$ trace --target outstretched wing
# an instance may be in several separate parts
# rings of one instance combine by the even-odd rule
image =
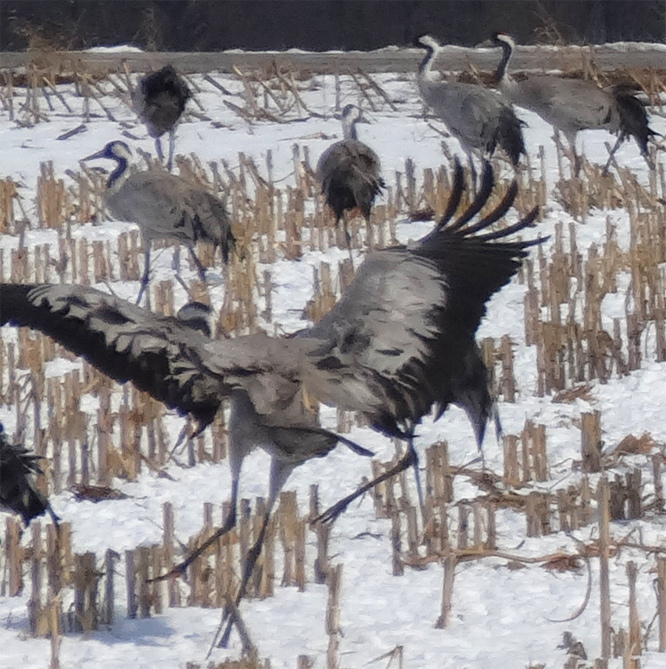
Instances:
[[[431,233],[413,246],[395,248],[373,254],[365,260],[352,283],[335,306],[308,334],[321,342],[312,379],[306,378],[306,387],[317,384],[312,392],[324,402],[363,412],[375,428],[392,435],[399,435],[424,416],[435,404],[440,415],[451,401],[462,406],[470,415],[480,440],[492,405],[487,385],[487,373],[474,339],[489,298],[511,279],[518,269],[530,246],[544,241],[507,241],[503,239],[530,225],[536,216],[536,210],[518,223],[498,232],[487,232],[487,228],[504,214],[515,198],[516,189],[513,185],[498,208],[474,224],[469,223],[487,200],[492,188],[492,169],[487,166],[479,196],[456,221],[441,220]],[[459,168],[452,198],[459,201],[462,182]]]
[[[322,402],[363,413],[377,430],[400,436],[435,406],[440,414],[451,401],[467,410],[481,440],[492,403],[487,385],[487,373],[474,339],[488,299],[512,278],[530,247],[544,240],[509,241],[505,239],[533,223],[537,209],[516,224],[491,233],[487,229],[504,214],[515,198],[516,186],[511,187],[497,209],[472,224],[492,190],[492,169],[487,165],[479,193],[467,210],[452,222],[453,205],[431,233],[412,246],[397,247],[370,255],[362,264],[354,280],[328,315],[303,336],[276,340],[262,334],[221,341],[211,340],[174,319],[157,316],[143,309],[89,287],[57,285],[0,285],[0,322],[40,329],[117,381],[131,382],[168,406],[194,415],[203,426],[211,421],[222,400],[236,389],[245,390],[258,414],[268,417],[289,409],[303,388]],[[452,202],[459,202],[462,188],[461,169],[457,166]]]
[[[121,383],[129,381],[158,400],[183,414],[191,413],[203,427],[211,422],[223,399],[237,388],[246,389],[259,413],[269,413],[289,403],[299,388],[298,363],[301,349],[308,346],[303,340],[276,340],[261,334],[220,341],[210,339],[174,318],[159,316],[123,300],[89,287],[66,285],[31,285],[1,284],[0,289],[0,323],[31,327],[48,335],[74,353],[82,356],[102,372]]]

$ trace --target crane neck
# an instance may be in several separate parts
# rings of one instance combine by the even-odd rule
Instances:
[[[342,122],[343,126],[343,134],[344,140],[358,140],[358,135],[356,127],[356,119],[349,119],[343,118]]]
[[[130,175],[129,164],[127,158],[120,156],[114,156],[112,159],[116,161],[117,165],[113,172],[110,175],[107,182],[107,192],[117,192],[122,186]]]
[[[420,64],[418,70],[418,76],[420,80],[430,81],[434,79],[434,75],[432,71],[432,67],[438,51],[431,46],[422,45],[426,49],[426,54]]]
[[[504,41],[500,41],[499,44],[502,50],[502,56],[495,72],[496,83],[506,82],[512,79],[508,73],[508,66],[513,54],[513,49],[512,45]]]

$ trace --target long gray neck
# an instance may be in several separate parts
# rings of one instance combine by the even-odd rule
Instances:
[[[500,40],[500,44],[502,51],[502,57],[495,72],[496,82],[499,83],[508,80],[509,77],[508,72],[508,66],[513,54],[513,47],[508,43]]]
[[[343,135],[345,140],[358,140],[356,125],[357,119],[343,118],[342,122],[343,126]]]
[[[426,51],[426,55],[421,62],[418,69],[418,74],[420,78],[425,79],[431,78],[432,74],[432,66],[434,61],[437,54],[436,50],[433,47],[424,45],[423,47]]]
[[[116,161],[117,165],[113,172],[111,173],[107,182],[107,190],[113,192],[117,191],[123,184],[130,175],[128,159],[120,156],[114,156],[114,160]]]

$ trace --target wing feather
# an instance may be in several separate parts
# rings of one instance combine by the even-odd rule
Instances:
[[[212,340],[174,318],[159,316],[139,307],[90,287],[61,285],[29,285],[3,284],[0,289],[0,323],[31,327],[48,335],[76,354],[82,356],[101,371],[120,383],[129,381],[169,407],[194,416],[203,427],[211,422],[223,399],[237,388],[246,390],[260,413],[288,404],[300,386],[296,380],[300,350],[308,345],[304,341],[273,340],[263,334],[228,340]]]

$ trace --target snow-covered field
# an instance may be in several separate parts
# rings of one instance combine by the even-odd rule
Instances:
[[[559,623],[576,612],[585,598],[588,572],[547,570],[537,563],[515,570],[499,557],[461,562],[456,568],[451,621],[446,629],[434,628],[440,613],[443,569],[437,562],[392,576],[391,521],[377,519],[369,496],[349,509],[333,526],[330,551],[333,562],[342,564],[340,667],[388,666],[386,654],[401,645],[405,668],[512,669],[531,666],[563,667],[568,657],[560,641],[567,630],[583,643],[590,661],[601,655],[598,560],[590,560],[592,585],[589,604],[577,619]],[[550,480],[533,486],[536,491],[552,491],[580,481],[580,413],[600,410],[604,442],[610,450],[628,435],[650,434],[656,444],[666,445],[666,367],[649,356],[649,345],[640,370],[602,385],[594,382],[585,397],[567,404],[536,396],[536,351],[525,344],[523,300],[527,289],[515,281],[492,300],[478,337],[512,337],[518,397],[515,403],[500,402],[499,409],[505,434],[520,434],[527,418],[546,427]],[[84,131],[60,141],[56,138],[84,122],[84,101],[69,84],[57,88],[72,110],[51,94],[52,110],[42,100],[40,108],[46,119],[28,127],[10,119],[7,107],[0,108],[1,177],[14,180],[31,223],[23,235],[4,234],[0,239],[7,282],[10,250],[55,242],[61,231],[38,229],[34,200],[42,161],[53,161],[55,174],[71,184],[65,170],[79,170],[79,160],[114,139],[124,139],[134,147],[153,153],[154,143],[107,81],[100,82],[111,121],[93,101]],[[178,129],[176,153],[196,155],[203,165],[224,160],[237,171],[241,151],[264,170],[267,149],[272,150],[276,186],[295,185],[292,144],[308,147],[313,166],[321,152],[342,134],[333,113],[336,97],[334,78],[317,76],[299,83],[304,102],[323,117],[289,114],[286,122],[246,121],[223,103],[241,104],[242,84],[237,78],[211,73],[234,96],[228,96],[198,76],[197,104]],[[162,540],[162,505],[169,500],[175,506],[176,534],[184,540],[200,528],[203,502],[223,502],[230,488],[228,468],[226,464],[168,468],[172,481],[145,470],[137,482],[113,481],[128,499],[98,503],[76,501],[69,490],[51,498],[56,513],[72,524],[74,551],[122,551]],[[61,667],[184,667],[188,661],[203,664],[220,617],[219,609],[173,608],[144,621],[125,618],[119,599],[115,624],[92,633],[65,635],[59,653]],[[371,124],[358,127],[361,138],[379,154],[389,187],[409,157],[415,162],[419,181],[423,169],[449,163],[440,150],[442,137],[424,120],[413,76],[383,75],[375,77],[396,107],[393,111],[379,96],[369,93],[377,109],[371,111],[351,80],[342,76],[341,103],[361,103]],[[295,669],[298,655],[310,655],[314,667],[325,667],[328,638],[325,631],[327,588],[308,581],[306,591],[277,587],[273,598],[243,602],[240,610],[261,658],[270,658],[271,667]],[[613,629],[629,625],[626,561],[637,562],[639,615],[646,637],[641,667],[666,667],[666,656],[658,653],[654,578],[655,554],[625,547],[610,560]],[[306,248],[300,261],[282,259],[257,270],[270,270],[273,284],[272,322],[263,324],[269,332],[291,332],[306,325],[301,312],[313,293],[313,268],[325,259],[335,265],[347,255],[345,250],[311,251]],[[368,464],[340,446],[326,458],[313,460],[294,471],[287,484],[305,508],[310,484],[318,483],[322,509],[349,492],[370,472]],[[19,597],[0,597],[0,668],[49,666],[50,641],[29,636],[27,591]],[[594,522],[569,536],[560,531],[542,538],[527,538],[524,513],[504,508],[497,511],[497,550],[530,559],[560,551],[576,555],[580,544],[596,541],[598,530]],[[520,111],[533,166],[540,165],[539,146],[544,146],[548,199],[538,233],[552,234],[560,222],[566,232],[572,219],[552,197],[559,175],[551,128],[533,114]],[[419,450],[441,439],[448,442],[452,465],[464,465],[477,457],[472,431],[464,414],[452,407],[437,423],[426,421],[419,433]],[[608,221],[617,228],[618,243],[623,251],[629,249],[628,210],[592,210],[576,229],[578,250],[585,255],[592,242],[602,249]],[[611,531],[617,540],[636,530],[643,545],[665,547],[664,518],[653,511],[640,521],[613,523]],[[250,498],[267,493],[267,455],[255,452],[245,463],[241,495]],[[605,163],[610,135],[598,131],[581,133],[578,145],[591,162]],[[624,315],[630,274],[619,272],[618,292],[602,303],[604,324]],[[350,437],[388,461],[394,446],[369,429],[354,427]],[[647,167],[634,142],[628,142],[618,152],[618,162],[648,184]],[[117,223],[106,227],[72,224],[72,235],[89,239],[112,238],[130,226]],[[485,466],[501,476],[504,456],[492,429],[485,442]],[[171,247],[153,254],[153,281],[173,279]],[[647,498],[654,494],[646,457],[619,463],[612,474],[641,466]],[[456,476],[453,502],[476,497],[478,489],[467,476]],[[401,242],[424,234],[431,224],[400,221],[397,230]],[[16,424],[16,407],[2,404],[0,418],[11,436]],[[236,635],[229,650],[215,649],[210,658],[216,662],[241,654]],[[138,282],[113,282],[114,292],[129,299],[137,293]],[[214,308],[223,304],[224,285],[209,288]],[[49,365],[48,376],[57,376],[72,368],[71,362]],[[335,429],[335,410],[324,409],[321,416],[326,427]],[[187,301],[185,291],[174,282],[176,307]],[[666,133],[664,115],[653,114],[652,126]],[[23,118],[21,93],[15,92],[15,119]],[[176,436],[184,422],[169,416],[169,429]],[[308,534],[308,569],[315,551],[314,534]],[[13,328],[2,328],[0,338],[17,341]],[[186,281],[197,278],[190,269],[183,271]],[[90,398],[91,431],[96,403]],[[552,239],[544,247],[547,259],[553,248]],[[443,140],[458,153],[456,140]],[[608,666],[623,666],[620,658]]]

